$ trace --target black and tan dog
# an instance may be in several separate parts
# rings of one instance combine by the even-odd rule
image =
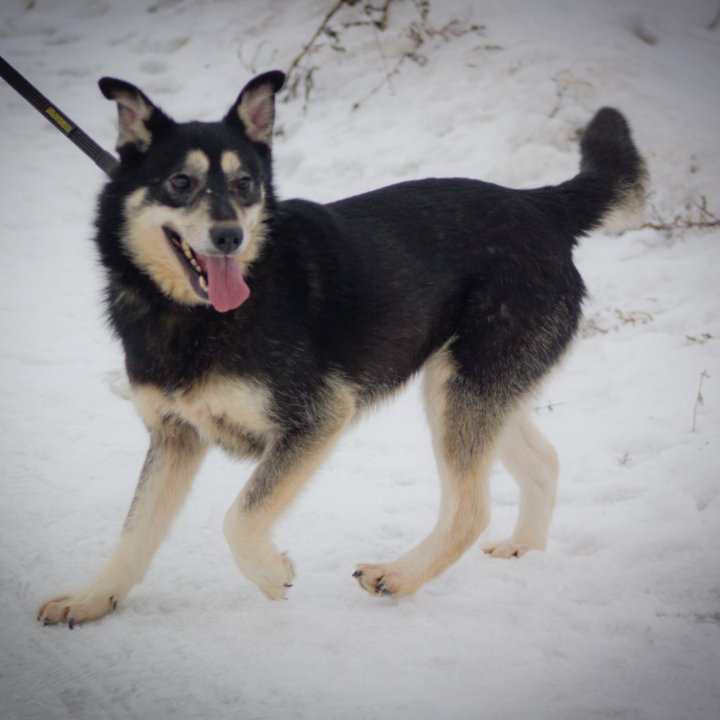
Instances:
[[[452,564],[478,537],[489,521],[488,480],[494,457],[499,456],[520,485],[519,518],[511,538],[485,551],[498,558],[545,548],[554,502],[558,464],[553,448],[528,418],[527,400],[570,343],[579,323],[584,286],[570,256],[576,240],[614,212],[642,203],[644,167],[622,115],[611,109],[601,109],[583,134],[581,173],[559,186],[517,191],[470,179],[430,179],[403,183],[326,205],[301,200],[277,201],[273,189],[271,154],[275,96],[285,77],[274,71],[251,80],[221,123],[175,123],[132,84],[109,78],[99,81],[103,93],[118,104],[120,168],[99,197],[96,240],[107,276],[107,307],[112,326],[122,341],[135,404],[150,433],[150,446],[117,550],[105,568],[80,591],[51,598],[39,608],[40,622],[76,624],[107,614],[141,580],[183,500],[208,448],[215,443],[231,454],[259,459],[256,470],[225,517],[225,533],[240,571],[270,599],[283,599],[295,576],[290,560],[273,546],[272,527],[330,451],[338,437],[359,414],[423,370],[425,401],[442,488],[439,520],[426,539],[395,562],[358,565],[354,577],[372,595],[408,596]]]

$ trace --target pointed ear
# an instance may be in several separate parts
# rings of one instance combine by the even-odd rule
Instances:
[[[154,133],[165,125],[173,124],[171,120],[149,100],[145,94],[132,84],[114,78],[104,77],[97,82],[105,98],[116,101],[118,110],[118,136],[116,147],[118,152],[131,146],[141,152],[145,152],[152,142]]]
[[[271,146],[275,113],[275,95],[283,86],[285,79],[284,73],[277,71],[270,71],[256,77],[247,84],[225,118],[226,122],[233,123],[239,119],[246,134],[252,141]]]

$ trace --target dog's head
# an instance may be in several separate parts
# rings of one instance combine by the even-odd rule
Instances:
[[[109,77],[98,81],[103,95],[117,103],[119,124],[117,148],[122,161],[108,192],[121,197],[121,229],[118,238],[123,256],[172,300],[185,305],[210,304],[220,313],[239,307],[251,294],[243,276],[251,262],[258,257],[263,242],[268,209],[273,200],[271,157],[270,151],[274,119],[274,96],[285,80],[279,70],[260,75],[247,84],[223,120],[215,123],[175,123],[134,85]]]

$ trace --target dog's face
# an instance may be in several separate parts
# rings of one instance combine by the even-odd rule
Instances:
[[[221,313],[239,307],[251,294],[244,277],[249,264],[258,256],[264,239],[266,211],[272,188],[270,149],[274,117],[274,96],[285,80],[281,72],[270,72],[256,78],[246,86],[224,119],[216,123],[176,123],[155,106],[139,88],[119,80],[104,77],[99,84],[104,95],[117,102],[119,122],[118,149],[122,162],[115,181],[123,186],[123,222],[120,238],[124,255],[167,296],[184,305],[210,304]]]

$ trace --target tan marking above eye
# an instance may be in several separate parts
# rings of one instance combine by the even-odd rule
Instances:
[[[210,166],[210,162],[208,156],[202,150],[192,150],[186,155],[184,166],[188,173],[193,174],[201,179],[206,176]]]
[[[238,174],[242,166],[242,162],[236,152],[226,150],[221,155],[221,167],[226,177],[230,178]]]

